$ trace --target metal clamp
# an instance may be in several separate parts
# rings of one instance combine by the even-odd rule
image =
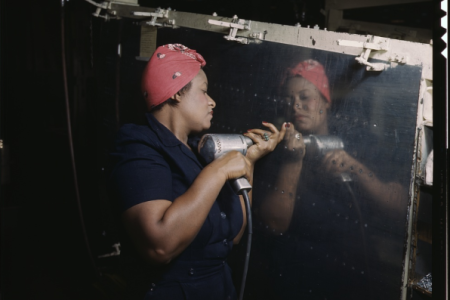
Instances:
[[[362,42],[343,40],[338,40],[338,45],[346,46],[359,47],[363,48],[363,52],[357,57],[354,59],[361,64],[365,65],[367,71],[382,71],[386,69],[388,65],[381,63],[369,63],[368,60],[371,50],[379,51],[377,50],[383,50],[387,51],[389,48],[389,41],[386,39],[380,39],[372,36],[371,42]]]
[[[253,32],[249,34],[249,36],[256,39],[263,40],[265,39],[265,35],[267,34],[267,31],[262,31],[264,32]]]
[[[98,6],[97,6],[96,10],[92,15],[96,17],[105,19],[105,21],[108,21],[112,19],[118,19],[118,18],[116,15],[115,17],[116,11],[111,11],[110,8],[110,2],[108,7],[108,3],[104,5],[105,1],[104,3]],[[106,9],[107,11],[108,12],[103,15],[101,15],[102,9]]]
[[[158,8],[153,12],[144,12],[134,11],[131,13],[133,16],[150,17],[151,17],[151,20],[144,23],[151,26],[158,26],[163,27],[172,26],[172,28],[175,24],[175,19],[168,19],[168,17],[171,10],[171,8],[165,9]],[[168,21],[163,23],[161,22],[157,22],[158,18],[162,19],[162,18],[167,19],[169,20]]]
[[[369,63],[367,60],[371,50],[370,49],[366,49],[360,56],[355,58],[355,60],[359,62],[361,64],[366,66],[366,70],[369,71],[384,71],[387,65],[382,63]]]
[[[406,64],[408,60],[409,56],[410,55],[404,54],[399,54],[393,53],[389,58],[390,61],[397,62],[401,64]]]
[[[227,22],[211,19],[208,20],[208,23],[214,25],[230,28],[230,31],[228,35],[223,37],[226,39],[232,41],[236,41],[243,44],[249,44],[249,40],[247,38],[241,37],[236,37],[237,31],[240,30],[251,30],[251,21],[249,20],[239,19],[236,15],[232,18],[232,22]],[[264,37],[264,34],[260,33],[252,33],[251,37],[259,38],[260,36]]]

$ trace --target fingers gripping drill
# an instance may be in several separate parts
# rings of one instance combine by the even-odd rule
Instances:
[[[231,151],[240,151],[245,157],[248,147],[253,146],[253,141],[248,137],[238,134],[205,134],[199,142],[198,151],[201,156],[205,159],[206,163],[209,163],[221,156]],[[239,300],[242,300],[244,292],[250,256],[252,235],[252,217],[249,197],[248,196],[248,191],[252,188],[247,179],[242,177],[240,178],[231,180],[231,184],[236,194],[244,196],[246,211],[248,236],[245,261],[240,291]]]
[[[199,154],[204,158],[206,163],[209,163],[221,156],[231,151],[236,151],[240,152],[245,156],[247,152],[248,147],[253,146],[253,141],[249,138],[245,136],[238,134],[205,134],[201,139],[199,143],[198,150]],[[234,190],[238,194],[242,194],[242,190],[251,190],[251,186],[247,179],[243,178],[239,178],[231,181],[231,184]]]

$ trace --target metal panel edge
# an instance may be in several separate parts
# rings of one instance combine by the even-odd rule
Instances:
[[[338,44],[338,40],[348,40],[363,43],[369,41],[375,36],[333,32],[322,29],[308,28],[270,23],[251,21],[251,30],[239,30],[236,36],[245,37],[252,39],[252,34],[256,32],[266,32],[264,39],[266,41],[299,46],[339,53],[358,56],[365,50],[361,47],[343,46]],[[381,38],[389,41],[389,50],[372,51],[369,57],[379,60],[389,62],[391,67],[395,67],[396,63],[390,61],[393,56],[400,54],[408,57],[407,65],[423,65],[422,78],[432,79],[432,45],[407,41],[385,38]],[[183,27],[220,33],[226,35],[229,33],[229,29],[207,23],[209,19],[227,22],[231,22],[232,18],[175,11],[169,11],[168,15],[168,19],[173,20],[176,27]],[[152,12],[156,9],[121,5],[113,5],[112,9],[119,15],[123,17],[137,18],[131,15],[131,11],[143,11]]]
[[[339,53],[358,56],[362,53],[364,49],[360,47],[344,46],[338,44],[337,40],[348,40],[358,42],[368,42],[375,36],[333,32],[325,29],[308,28],[255,21],[251,21],[251,29],[238,31],[237,36],[244,37],[252,39],[252,34],[256,32],[266,32],[264,41],[267,41],[299,46]],[[397,54],[408,55],[407,65],[423,65],[422,78],[432,79],[432,45],[393,39],[382,38],[388,40],[390,45],[388,51],[372,51],[369,57],[391,63],[391,67],[396,67],[395,63],[390,62],[391,58]],[[207,23],[209,19],[227,22],[232,22],[232,18],[176,11],[168,11],[168,19],[173,20],[176,27],[183,27],[220,33],[228,35],[229,29]],[[143,19],[132,15],[132,11],[137,11],[154,12],[154,8],[130,6],[129,5],[111,4],[111,12],[119,17]],[[143,21],[141,25],[146,25]]]

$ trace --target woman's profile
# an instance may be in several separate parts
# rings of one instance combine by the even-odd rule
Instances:
[[[230,179],[246,177],[252,185],[254,164],[260,158],[272,151],[283,138],[286,128],[284,124],[279,132],[271,123],[261,122],[266,129],[251,129],[244,134],[253,140],[254,145],[249,147],[245,156],[236,151],[232,151],[206,165],[202,164],[191,137],[210,128],[216,103],[208,94],[208,79],[202,67],[207,63],[199,53],[181,44],[169,44],[157,48],[144,70],[142,81],[142,93],[149,109],[146,125],[125,124],[119,131],[112,156],[114,164],[110,181],[113,195],[119,206],[121,219],[124,227],[122,245],[122,262],[128,281],[128,293],[125,299],[236,299],[236,292],[231,279],[230,269],[227,264],[227,258],[234,244],[239,242],[246,226],[245,208],[242,197],[235,194],[228,183]]]

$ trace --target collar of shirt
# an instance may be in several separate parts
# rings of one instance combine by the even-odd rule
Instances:
[[[150,113],[146,113],[147,120],[150,127],[157,135],[162,143],[166,146],[171,147],[176,146],[182,144],[182,142],[176,138],[176,136],[167,128],[163,125]]]
[[[179,146],[184,153],[193,160],[197,164],[201,167],[203,166],[199,161],[194,153],[185,145],[178,139],[176,137],[169,129],[162,124],[150,113],[146,113],[146,115],[149,126],[157,135],[162,144],[167,147],[172,147]],[[190,138],[189,143],[191,147],[198,144],[198,138],[193,138],[195,139]],[[192,148],[195,149],[197,148]]]

